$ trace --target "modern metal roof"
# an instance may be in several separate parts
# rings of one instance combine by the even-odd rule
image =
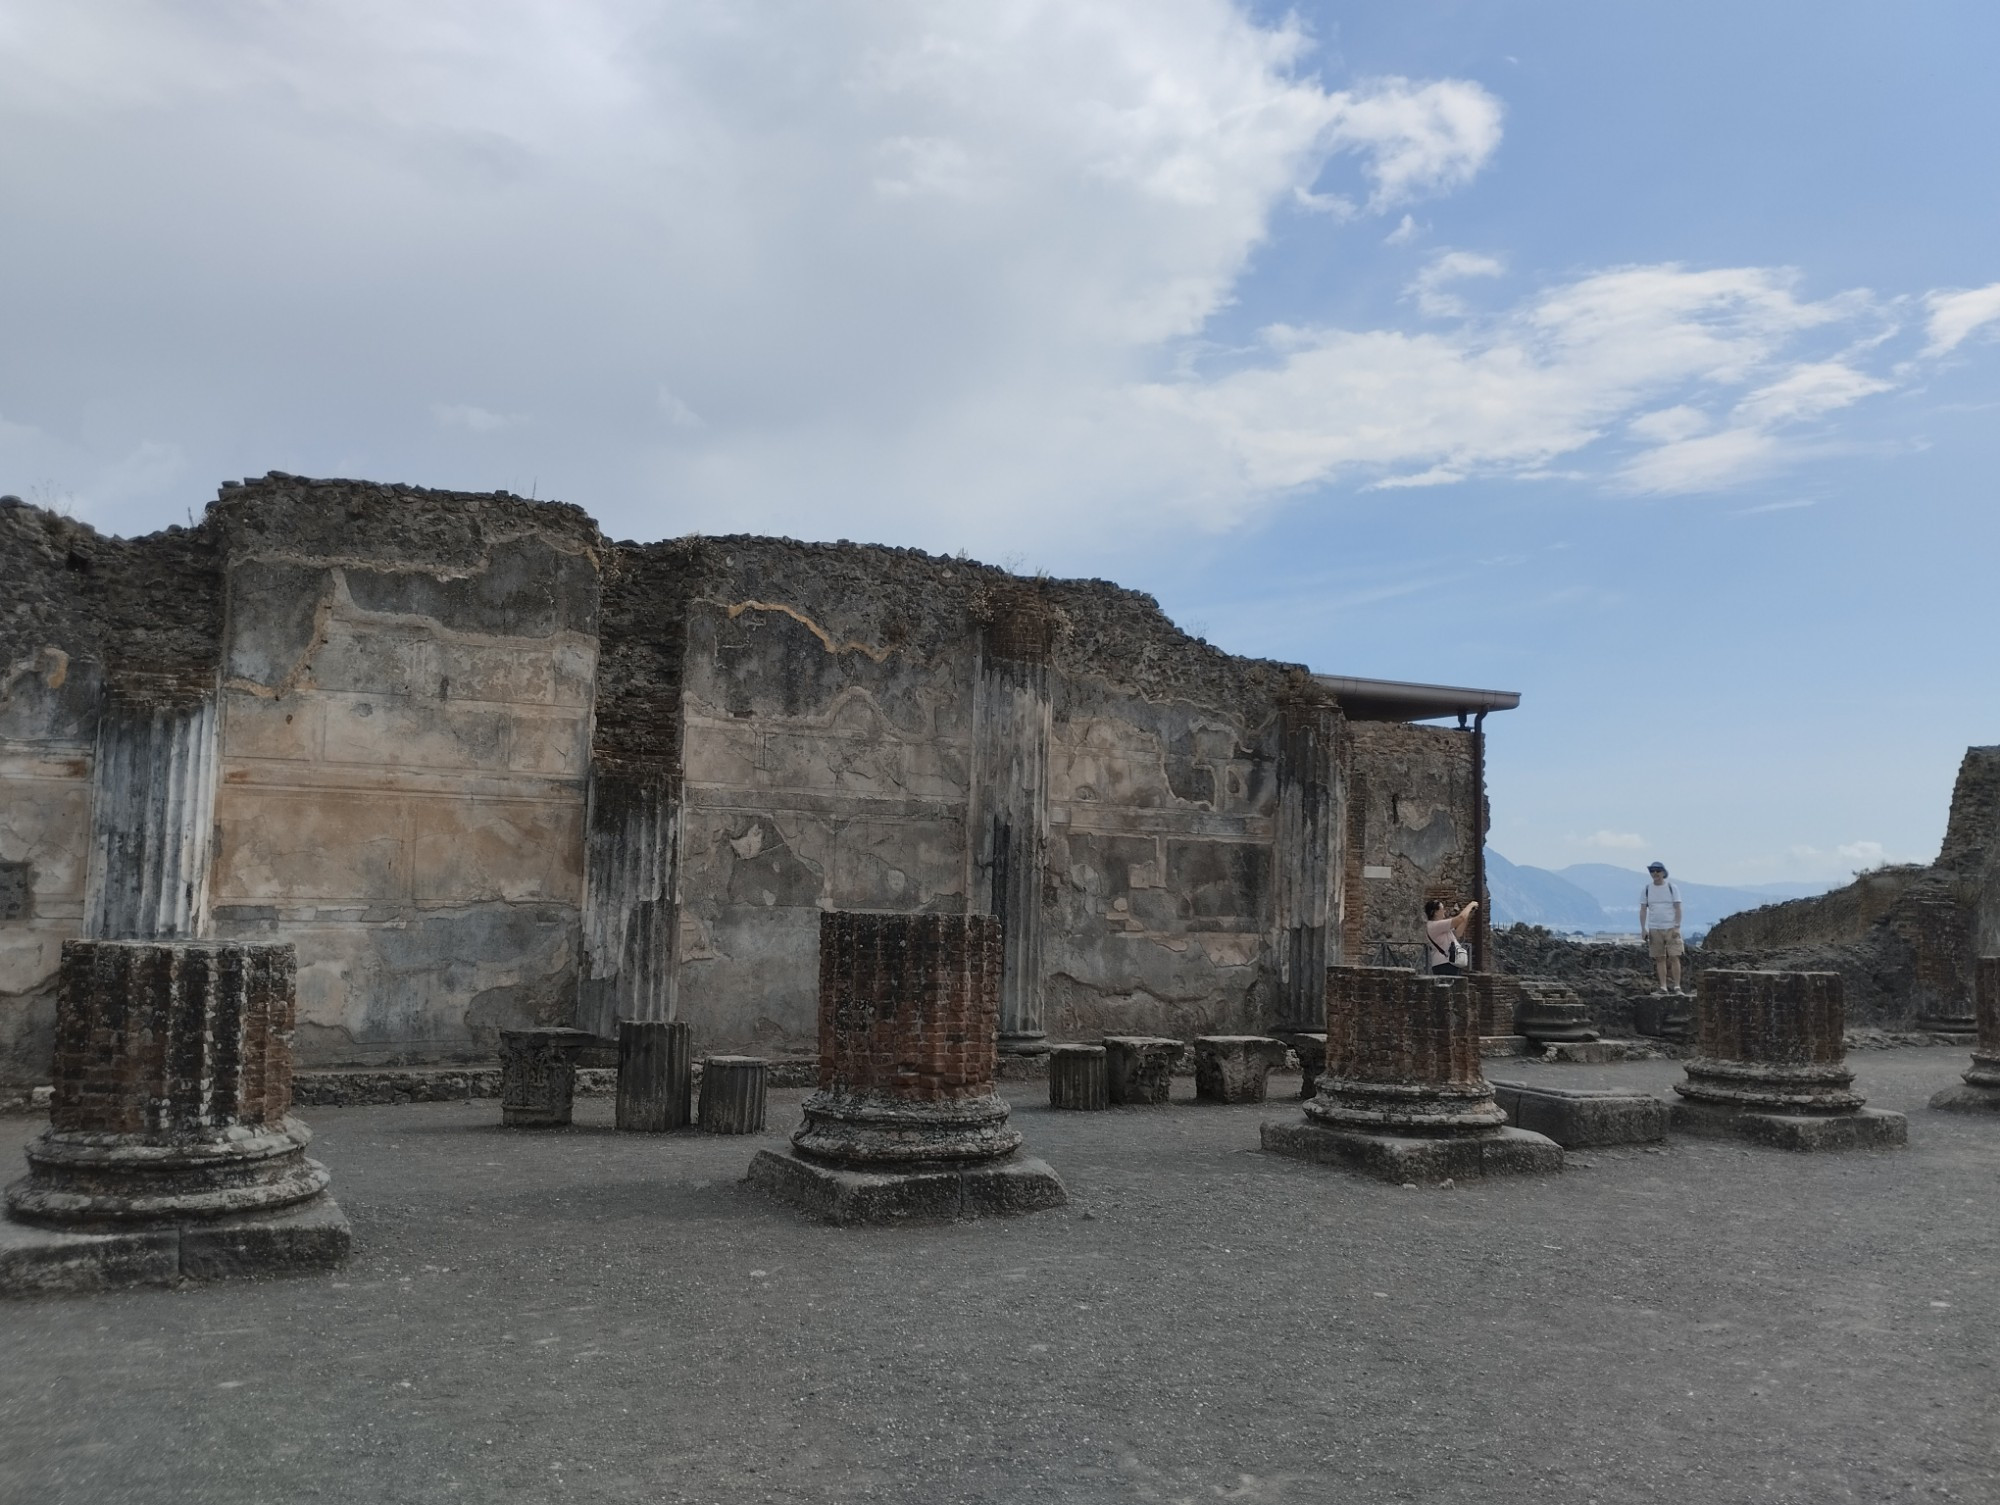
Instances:
[[[1316,673],[1314,679],[1335,695],[1345,715],[1354,720],[1411,721],[1514,709],[1520,705],[1520,692],[1437,685]]]

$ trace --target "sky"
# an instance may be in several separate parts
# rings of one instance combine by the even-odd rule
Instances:
[[[909,545],[1150,590],[1181,626],[1223,647],[1340,673],[1521,691],[1522,706],[1488,721],[1493,846],[1517,863],[1648,862],[1712,883],[1827,882],[1880,862],[1931,859],[1963,748],[2000,740],[2000,643],[1986,607],[2000,540],[2000,89],[2000,9],[1983,0],[1909,4],[1392,0],[1288,7],[1209,0],[992,0],[980,5],[810,0],[212,0],[204,5],[0,0],[0,489],[127,535],[197,518],[221,480],[279,470],[566,499],[624,538],[753,531]]]

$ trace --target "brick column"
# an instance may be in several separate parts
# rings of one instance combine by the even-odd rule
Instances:
[[[1047,1050],[1043,1002],[1043,893],[1049,840],[1048,786],[1051,715],[1050,663],[1056,620],[1052,606],[1035,590],[1023,588],[990,602],[983,629],[974,701],[974,903],[1001,922],[1003,958],[999,979],[999,1048],[1009,1053],[1037,1054]]]
[[[1976,1035],[1971,1068],[1963,1074],[1964,1085],[1943,1091],[1931,1098],[1930,1107],[1962,1111],[2000,1112],[2000,956],[1980,956],[1975,967],[1975,1011]]]
[[[1505,1118],[1481,1070],[1479,1004],[1465,977],[1433,979],[1400,968],[1336,967],[1327,971],[1326,1064],[1316,1097],[1304,1105],[1305,1122],[1264,1124],[1263,1147],[1301,1158],[1346,1166],[1395,1181],[1427,1181],[1561,1168],[1561,1151],[1545,1137],[1505,1127]]]
[[[1974,962],[1970,940],[1970,915],[1951,891],[1942,888],[1912,895],[1906,901],[1903,928],[1915,951],[1912,999],[1915,1026],[1922,1031],[1970,1041],[1976,1032],[1975,1007],[1970,986]]]
[[[1903,1115],[1863,1109],[1864,1099],[1851,1090],[1855,1074],[1845,1066],[1843,982],[1839,974],[1717,970],[1702,973],[1696,1009],[1696,1056],[1687,1062],[1672,1120],[1676,1131],[1741,1136],[1796,1149],[1836,1148],[1905,1142]]]
[[[761,1151],[750,1169],[752,1184],[841,1222],[1034,1210],[1064,1201],[1061,1184],[1042,1162],[1017,1157],[1022,1135],[1009,1124],[1009,1104],[995,1089],[1002,924],[992,915],[828,913],[820,917],[819,1088],[807,1098],[790,1156]]]
[[[191,939],[206,933],[218,763],[216,698],[212,693],[189,697],[183,692],[156,701],[139,688],[109,694],[100,717],[92,777],[92,847],[88,871],[85,932],[104,939]]]
[[[295,958],[291,945],[75,940],[64,944],[59,991],[51,1128],[27,1148],[30,1175],[7,1190],[7,1209],[20,1221],[63,1227],[97,1228],[173,1222],[277,1209],[317,1198],[329,1184],[328,1172],[303,1154],[311,1132],[290,1115]]]

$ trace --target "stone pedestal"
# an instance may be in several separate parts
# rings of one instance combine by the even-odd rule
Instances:
[[[1633,998],[1631,1004],[1634,1032],[1639,1035],[1685,1044],[1694,1041],[1696,1030],[1696,999],[1689,994],[1649,993]]]
[[[719,1134],[752,1134],[764,1131],[766,1119],[768,1064],[762,1057],[723,1055],[704,1058],[699,1103],[699,1125],[704,1132]]]
[[[1567,985],[1551,979],[1523,977],[1518,984],[1520,994],[1517,1011],[1519,1033],[1540,1044],[1588,1042],[1598,1040],[1599,1033],[1592,1022],[1588,1007]]]
[[[1185,1048],[1180,1040],[1162,1037],[1106,1036],[1102,1042],[1106,1052],[1108,1098],[1113,1105],[1162,1105],[1170,1101],[1171,1075]]]
[[[1327,1038],[1323,1032],[1279,1031],[1274,1035],[1293,1051],[1298,1060],[1301,1076],[1300,1101],[1309,1100],[1316,1095],[1319,1081],[1324,1071],[1326,1058]]]
[[[1224,1104],[1264,1102],[1266,1098],[1269,1071],[1284,1065],[1286,1047],[1277,1039],[1253,1036],[1197,1036],[1194,1043],[1196,1100]]]
[[[1335,967],[1328,972],[1327,1070],[1302,1122],[1269,1122],[1262,1127],[1263,1148],[1303,1159],[1349,1167],[1384,1179],[1406,1182],[1561,1169],[1562,1151],[1543,1135],[1510,1128],[1480,1067],[1480,1020],[1476,997],[1464,978],[1431,979],[1402,969]]]
[[[501,1107],[504,1127],[559,1127],[571,1124],[578,1053],[598,1039],[593,1034],[572,1028],[551,1027],[500,1031]]]
[[[1102,1045],[1063,1044],[1052,1047],[1049,1059],[1049,1100],[1052,1108],[1081,1111],[1098,1111],[1109,1107],[1106,1052]]]
[[[1906,1121],[1901,1114],[1865,1109],[1863,1098],[1851,1090],[1854,1075],[1845,1065],[1843,986],[1839,974],[1711,970],[1701,976],[1697,1012],[1696,1056],[1688,1061],[1670,1121],[1675,1132],[1738,1137],[1798,1150],[1902,1145],[1906,1140]]]
[[[343,1260],[349,1248],[348,1224],[326,1194],[328,1172],[303,1154],[311,1132],[290,1114],[295,958],[291,945],[76,940],[62,950],[50,1129],[26,1148],[29,1174],[5,1192],[10,1226],[0,1238],[0,1293],[89,1289],[240,1273],[327,1268]]]
[[[687,1023],[625,1019],[618,1022],[619,1056],[617,1072],[616,1125],[621,1131],[660,1132],[681,1128],[690,1121],[692,1090],[691,1028]]]
[[[1975,1011],[1976,1038],[1972,1053],[1971,1069],[1964,1073],[1962,1085],[1944,1090],[1930,1099],[1929,1107],[1947,1110],[2000,1113],[2000,956],[1984,956],[1977,960],[1975,971]]]
[[[1565,1089],[1536,1084],[1495,1080],[1492,1084],[1498,1101],[1515,1127],[1543,1134],[1567,1150],[1663,1140],[1669,1127],[1669,1106],[1663,1099],[1634,1091]]]
[[[832,1222],[845,1223],[1025,1212],[1064,1204],[1062,1183],[1044,1163],[1018,1156],[1022,1135],[1009,1124],[1009,1106],[995,1089],[1001,957],[1001,921],[986,915],[828,913],[820,916],[820,1085],[804,1105],[790,1154],[761,1151],[748,1170],[751,1184]]]

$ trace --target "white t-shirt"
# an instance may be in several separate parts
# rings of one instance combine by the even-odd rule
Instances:
[[[1676,927],[1675,906],[1681,902],[1674,885],[1671,880],[1661,883],[1649,883],[1642,892],[1641,903],[1645,929],[1670,929]]]

